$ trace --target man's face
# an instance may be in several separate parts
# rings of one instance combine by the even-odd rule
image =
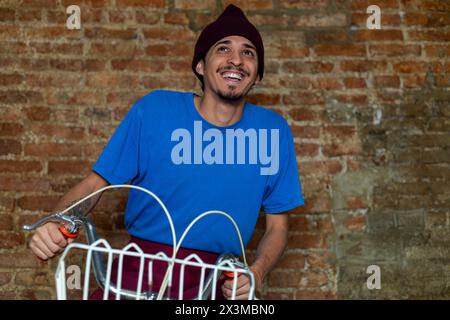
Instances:
[[[239,36],[228,36],[218,41],[210,48],[205,57],[204,62],[202,59],[197,65],[196,71],[203,76],[205,92],[210,91],[225,100],[237,101],[245,97],[255,83],[260,81],[257,74],[258,68],[258,60],[255,46],[246,38]]]

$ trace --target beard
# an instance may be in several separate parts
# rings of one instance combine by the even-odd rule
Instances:
[[[217,93],[218,96],[222,99],[226,101],[232,102],[236,102],[241,100],[246,96],[253,86],[248,89],[248,90],[240,92],[241,93],[237,92],[234,91],[236,87],[230,85],[228,86],[229,90],[230,91],[224,92],[222,90],[218,90]]]

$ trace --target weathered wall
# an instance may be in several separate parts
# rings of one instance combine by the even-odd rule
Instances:
[[[313,298],[450,298],[450,216],[450,150],[449,63],[450,45],[450,2],[442,0],[254,0],[233,2],[241,6],[262,33],[266,50],[266,73],[263,82],[254,90],[251,101],[280,112],[289,122],[294,133],[306,205],[290,215],[289,247],[282,260],[265,282],[261,297],[293,299]],[[0,1],[0,298],[53,298],[53,263],[39,263],[26,249],[27,236],[21,230],[21,225],[50,210],[61,195],[86,175],[113,131],[134,101],[147,92],[157,88],[200,91],[190,67],[195,40],[201,27],[218,15],[229,1],[209,0],[124,0],[74,1],[58,0]],[[105,235],[115,243],[124,243],[123,211],[126,200],[126,192],[112,192],[105,195],[95,212],[95,221]],[[71,4],[81,5],[82,30],[67,30],[65,8]],[[382,10],[382,30],[368,30],[366,7],[376,3]],[[381,267],[381,290],[368,290],[366,268],[373,263]],[[265,225],[262,218],[248,251],[251,257]]]

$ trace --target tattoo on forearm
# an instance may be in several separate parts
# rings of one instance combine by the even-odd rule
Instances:
[[[73,215],[86,215],[91,207],[91,199],[86,199],[85,201],[81,202],[81,203],[70,210],[69,209],[68,214]],[[81,198],[77,200],[70,203],[69,206],[70,206],[82,199]]]

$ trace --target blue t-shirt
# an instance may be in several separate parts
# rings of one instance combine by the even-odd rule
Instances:
[[[178,241],[184,231],[194,218],[206,211],[219,210],[228,213],[237,223],[246,246],[252,235],[261,207],[266,214],[282,213],[304,204],[298,172],[292,133],[284,118],[272,111],[249,103],[245,103],[241,119],[232,125],[224,127],[216,126],[204,120],[194,105],[194,93],[156,90],[137,100],[114,133],[92,169],[111,184],[129,183],[149,189],[163,201],[173,219]],[[161,207],[151,196],[138,190],[130,189],[125,214],[125,226],[131,235],[144,239],[172,245],[172,238],[168,221]],[[182,247],[219,253],[230,252],[241,255],[239,240],[233,225],[225,216],[214,214],[205,217],[197,222],[182,243]]]

